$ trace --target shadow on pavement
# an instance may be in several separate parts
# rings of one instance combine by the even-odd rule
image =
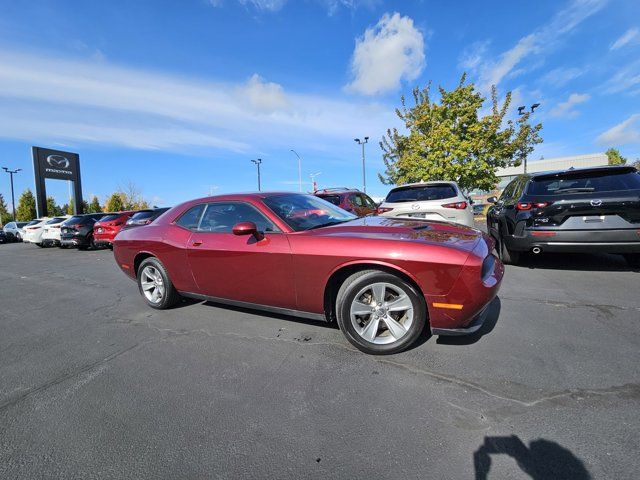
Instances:
[[[562,270],[591,271],[600,271],[623,272],[640,271],[638,268],[631,267],[621,255],[606,254],[554,253],[543,253],[538,255],[529,254],[525,255],[521,258],[520,266],[532,269],[536,268]]]
[[[569,450],[555,442],[543,439],[532,440],[528,448],[517,435],[500,437],[485,437],[484,442],[479,449],[475,451],[473,456],[476,480],[484,480],[489,478],[492,461],[492,455],[506,455],[514,459],[521,470],[535,480],[561,479],[572,480],[588,480],[592,478],[582,461]]]
[[[469,345],[477,342],[484,336],[490,333],[494,329],[499,317],[501,309],[501,302],[499,297],[496,297],[489,305],[485,322],[479,330],[473,334],[461,336],[439,336],[437,340],[437,344],[454,345]]]

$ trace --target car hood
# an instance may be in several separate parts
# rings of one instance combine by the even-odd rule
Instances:
[[[473,250],[478,241],[483,235],[481,231],[474,228],[447,222],[420,220],[414,220],[390,217],[370,216],[357,219],[337,225],[310,230],[303,233],[316,236],[362,238],[377,240],[386,240],[401,241],[449,247],[469,252]]]

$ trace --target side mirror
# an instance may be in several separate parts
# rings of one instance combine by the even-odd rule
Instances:
[[[252,222],[240,222],[233,226],[232,233],[238,236],[248,235],[252,235],[259,240],[263,238],[262,233],[258,231],[256,224]]]
[[[486,202],[493,204],[497,203],[497,198],[494,196],[487,198]]]

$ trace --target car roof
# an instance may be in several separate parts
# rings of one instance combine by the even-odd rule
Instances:
[[[453,181],[446,181],[430,181],[420,182],[405,184],[397,186],[392,189],[393,190],[404,188],[410,188],[427,186],[432,185],[450,185],[456,187],[458,187],[457,183]]]
[[[629,173],[637,171],[634,166],[622,165],[618,165],[614,166],[603,166],[580,168],[573,168],[562,170],[549,171],[526,174],[528,176],[533,179],[551,178],[563,175],[578,174],[591,173],[606,172]]]

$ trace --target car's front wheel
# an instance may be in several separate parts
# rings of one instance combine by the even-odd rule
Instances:
[[[629,254],[624,254],[624,257],[629,266],[633,268],[640,268],[640,253],[631,253]]]
[[[416,341],[425,327],[426,321],[426,308],[424,298],[411,284],[396,275],[376,270],[367,270],[353,274],[343,282],[336,299],[336,314],[339,327],[350,343],[363,352],[371,354],[393,354],[404,350]]]
[[[149,257],[142,262],[138,270],[137,276],[137,280],[140,292],[145,299],[148,305],[156,309],[167,309],[175,305],[179,300],[180,296],[170,280],[166,270],[162,263],[156,257]]]

